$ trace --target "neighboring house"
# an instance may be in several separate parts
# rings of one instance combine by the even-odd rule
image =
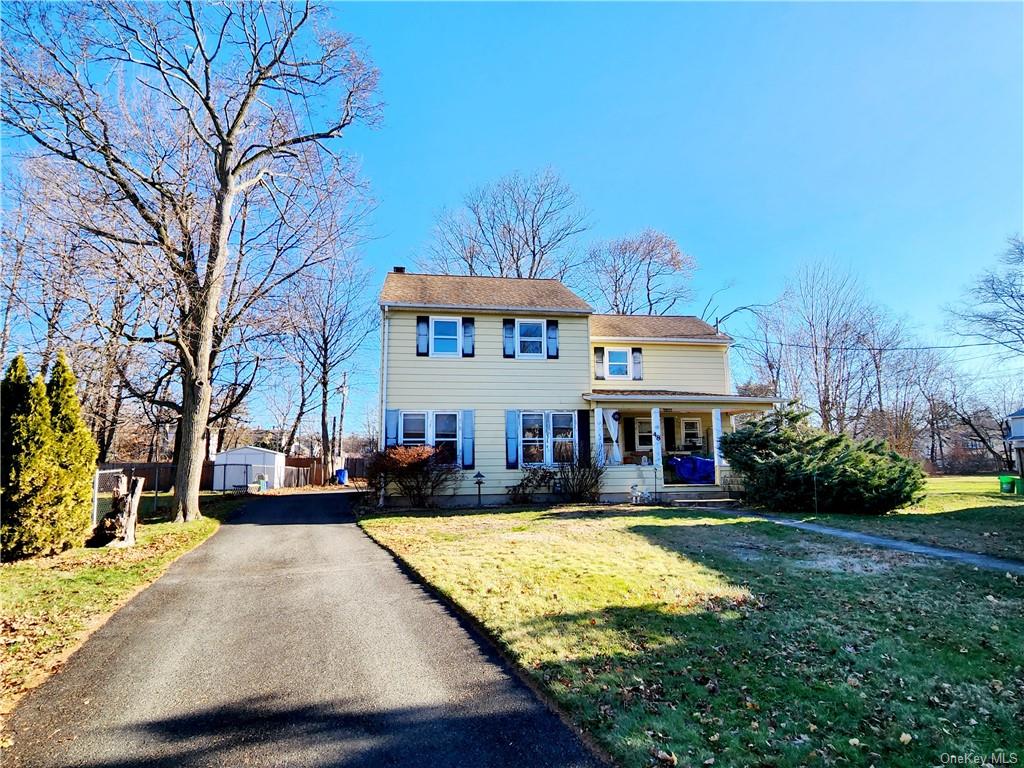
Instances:
[[[1007,451],[1013,462],[1014,467],[1020,476],[1024,478],[1024,407],[1007,416],[1008,429],[1004,441]]]
[[[488,502],[504,500],[507,488],[520,480],[524,467],[593,460],[607,465],[601,493],[605,501],[629,498],[633,486],[671,498],[671,493],[687,490],[666,463],[671,456],[702,455],[714,458],[716,482],[728,471],[716,449],[721,433],[731,430],[734,415],[773,408],[776,398],[733,395],[728,355],[732,339],[695,317],[600,315],[559,281],[549,280],[411,274],[398,267],[386,277],[382,291],[381,446],[433,444],[466,470],[455,491],[456,501],[476,501],[475,473],[484,474],[483,494]]]

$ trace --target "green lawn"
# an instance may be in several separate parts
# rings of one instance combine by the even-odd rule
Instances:
[[[362,519],[362,527],[483,624],[531,676],[622,765],[804,766],[940,765],[942,752],[986,754],[999,748],[1024,752],[1024,580],[894,552],[864,548],[748,518],[729,518],[687,510],[621,507],[569,507],[513,512],[428,513]]]
[[[127,549],[75,548],[54,556],[24,560],[0,565],[0,632],[3,662],[0,677],[0,713],[8,712],[23,691],[52,672],[62,659],[81,642],[82,634],[93,628],[121,605],[139,588],[155,580],[173,560],[202,542],[215,532],[223,518],[244,502],[242,497],[204,496],[202,501],[203,519],[187,524],[167,523],[152,514],[152,497],[148,496],[141,505],[137,547]],[[161,501],[164,508],[169,502],[165,496]]]
[[[1024,496],[1000,494],[997,476],[950,476],[929,478],[927,484],[927,497],[920,505],[882,517],[846,515],[799,515],[803,519],[854,530],[899,538],[927,544],[957,548],[979,553],[1024,560]]]

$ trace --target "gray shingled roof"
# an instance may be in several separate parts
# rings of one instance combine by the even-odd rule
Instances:
[[[665,316],[596,314],[591,317],[590,326],[591,336],[601,338],[662,338],[669,339],[680,338],[727,342],[732,340],[728,335],[716,331],[714,327],[694,316]]]
[[[510,309],[541,310],[588,314],[593,311],[590,305],[557,280],[420,274],[390,272],[386,277],[380,295],[380,304],[392,306],[460,308],[471,309]]]

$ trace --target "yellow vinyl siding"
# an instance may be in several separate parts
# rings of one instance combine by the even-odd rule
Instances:
[[[645,390],[658,389],[722,395],[730,394],[731,385],[728,362],[728,347],[720,346],[675,343],[625,342],[596,342],[591,345],[589,365],[590,386],[599,389]],[[594,346],[603,346],[606,351],[610,348],[625,348],[640,347],[643,351],[643,379],[639,381],[629,379],[609,378],[598,380],[594,378],[593,350]]]
[[[521,471],[505,469],[505,410],[574,411],[589,407],[581,396],[589,387],[588,325],[586,316],[548,316],[559,321],[559,359],[507,359],[503,357],[502,319],[516,314],[484,314],[450,311],[436,313],[475,318],[475,356],[471,358],[437,358],[416,356],[416,316],[428,313],[393,309],[389,311],[386,395],[385,409],[410,410],[475,410],[475,469],[465,472],[457,490],[459,494],[477,494],[472,475],[479,470],[487,479],[481,491],[485,494],[504,494],[507,486],[515,483],[521,478]]]

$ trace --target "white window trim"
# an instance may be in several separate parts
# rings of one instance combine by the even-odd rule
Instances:
[[[398,445],[405,445],[404,430],[404,416],[409,415],[424,415],[424,433],[425,445],[435,447],[435,415],[454,415],[456,419],[456,466],[462,466],[462,416],[460,411],[450,410],[425,411],[421,410],[399,411],[399,424]]]
[[[428,411],[419,411],[412,410],[408,411],[399,411],[399,422],[398,445],[405,445],[404,421],[405,415],[422,415],[424,418],[424,444],[430,445],[430,423],[431,419]]]
[[[463,341],[462,324],[462,318],[449,316],[430,316],[429,321],[428,337],[429,343],[429,356],[443,358],[454,358],[462,356]],[[456,325],[456,349],[454,353],[442,352],[435,351],[434,344],[434,340],[435,336],[434,331],[436,321],[454,321]]]
[[[524,443],[523,432],[523,417],[529,415],[542,415],[544,429],[542,441],[544,460],[540,462],[532,462],[520,461],[520,467],[554,467],[559,465],[554,462],[553,453],[554,438],[552,417],[556,415],[567,415],[571,417],[573,426],[573,453],[574,461],[579,460],[579,443],[578,414],[573,411],[545,411],[530,410],[520,412],[518,431],[518,448],[520,457],[524,457],[523,448]],[[531,445],[537,440],[530,440]]]
[[[573,462],[578,461],[579,455],[577,413],[572,411],[550,411],[549,421],[552,425],[550,438],[547,440],[549,451],[548,458],[550,464],[557,465],[554,459],[554,445],[556,441],[554,436],[553,417],[557,415],[567,415],[571,417],[573,433],[572,441],[573,445]]]
[[[628,348],[610,347],[605,349],[605,379],[631,380],[633,376],[633,369],[632,350]],[[627,371],[625,375],[614,375],[610,373],[611,369],[611,352],[625,352],[626,358]]]
[[[685,444],[687,432],[686,424],[696,424],[696,438],[699,443],[702,437],[702,425],[700,419],[686,418],[680,418],[679,436],[681,444]]]
[[[653,451],[653,421],[649,418],[636,418],[634,425],[634,450],[638,452]],[[651,446],[643,447],[639,444],[640,430],[639,426],[641,421],[645,421],[651,424],[651,433],[652,442]]]
[[[515,329],[515,351],[517,359],[546,359],[547,351],[547,323],[545,319],[527,318],[517,318]],[[538,322],[541,326],[541,352],[536,354],[521,353],[520,334],[520,325],[525,322],[533,324]]]

